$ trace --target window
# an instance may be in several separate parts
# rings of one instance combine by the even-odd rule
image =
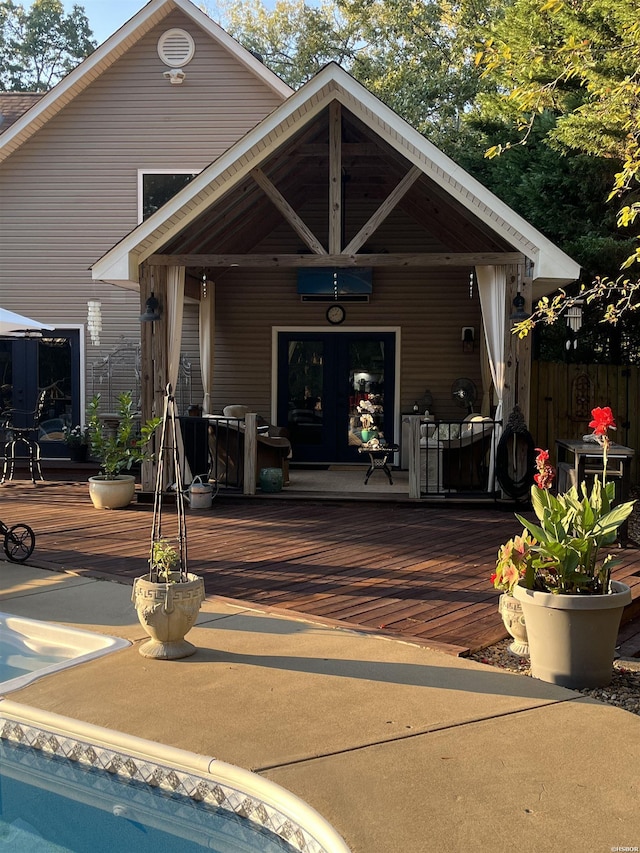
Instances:
[[[149,217],[189,183],[199,172],[194,170],[156,171],[157,172],[139,170],[138,177],[138,220],[141,222]]]

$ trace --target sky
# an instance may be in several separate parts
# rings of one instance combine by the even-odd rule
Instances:
[[[77,0],[69,2],[64,0],[65,11],[70,12],[74,4],[83,7],[96,41],[100,44],[104,41],[146,5],[145,0]]]
[[[141,9],[146,5],[146,0],[63,0],[64,11],[69,13],[75,5],[83,7],[93,33],[96,43],[101,44]],[[273,6],[275,0],[263,0],[263,4],[269,9]],[[215,9],[215,0],[207,4],[203,3],[211,9]],[[27,7],[31,4],[24,1],[23,6]],[[200,5],[200,0],[196,0],[195,5]]]

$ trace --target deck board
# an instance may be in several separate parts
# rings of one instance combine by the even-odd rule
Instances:
[[[340,624],[445,649],[453,654],[468,654],[507,637],[497,610],[498,593],[489,582],[499,545],[520,530],[512,512],[492,506],[474,507],[367,501],[280,500],[266,495],[264,499],[216,498],[210,511],[188,511],[187,520],[190,570],[203,576],[208,595],[327,624]],[[38,537],[31,563],[89,575],[105,576],[127,582],[146,572],[152,513],[150,504],[134,503],[126,510],[98,511],[91,504],[85,482],[51,480],[36,485],[16,479],[0,487],[0,516],[6,524],[28,523]],[[620,550],[614,577],[631,585],[634,601],[625,614],[635,622],[622,625],[620,637],[632,654],[639,653],[640,618],[640,549],[634,546]],[[163,512],[166,536],[173,534],[174,509],[168,506]]]

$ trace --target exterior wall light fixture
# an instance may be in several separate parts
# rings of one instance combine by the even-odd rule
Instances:
[[[153,322],[159,320],[161,316],[160,305],[152,292],[150,296],[146,301],[145,309],[144,313],[140,315],[140,322]]]

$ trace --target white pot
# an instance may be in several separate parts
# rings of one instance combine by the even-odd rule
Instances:
[[[135,494],[135,476],[119,474],[115,479],[107,479],[102,475],[97,475],[89,478],[89,493],[94,506],[98,509],[116,509],[128,506]]]
[[[510,652],[515,655],[521,657],[529,657],[529,651],[527,631],[522,608],[521,602],[517,600],[511,595],[504,593],[500,596],[498,608],[507,631],[514,640],[508,647]]]
[[[184,638],[196,621],[201,604],[205,596],[203,579],[189,572],[187,582],[179,582],[167,583],[150,581],[148,574],[134,580],[132,599],[140,622],[151,639],[140,647],[140,654],[145,657],[170,660],[182,658],[192,655],[196,651],[196,647]],[[171,573],[171,577],[177,581],[180,573]]]
[[[620,582],[611,581],[611,593],[604,595],[565,595],[534,591],[517,585],[513,589],[513,597],[521,602],[527,629],[532,675],[542,680],[575,689],[607,686],[611,681],[616,642],[623,610],[632,600],[630,587]]]

